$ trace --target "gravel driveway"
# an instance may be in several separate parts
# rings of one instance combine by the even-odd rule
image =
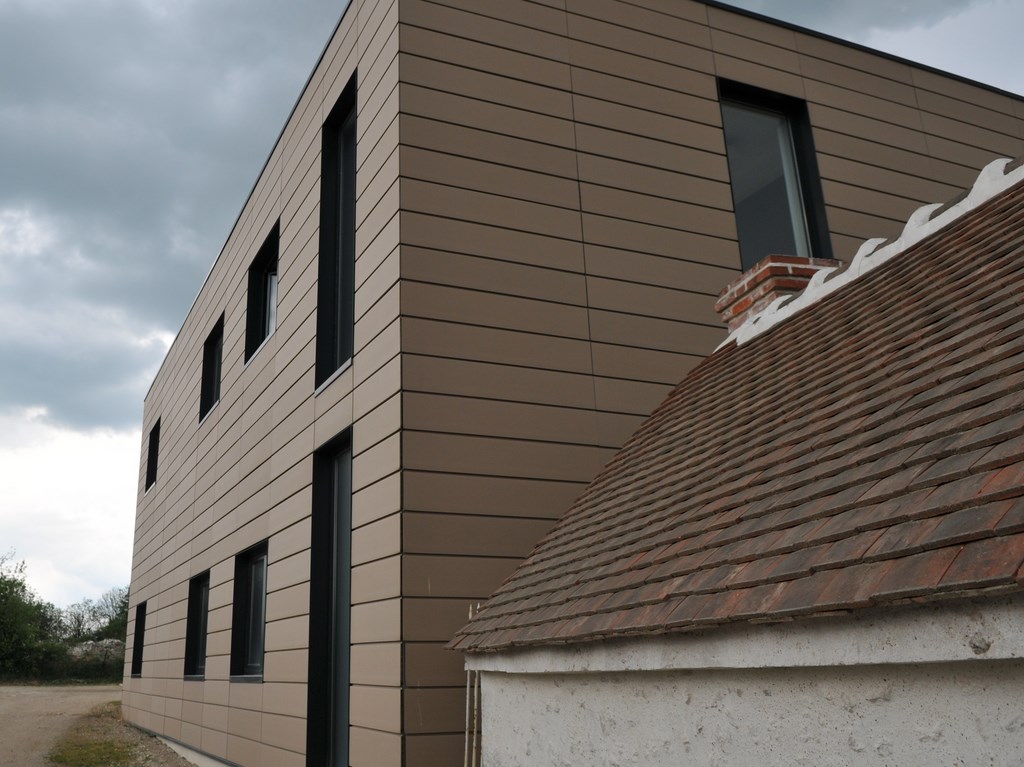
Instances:
[[[56,741],[77,717],[87,712],[95,706],[121,698],[121,689],[119,685],[97,686],[0,686],[0,767],[48,767],[46,756]]]

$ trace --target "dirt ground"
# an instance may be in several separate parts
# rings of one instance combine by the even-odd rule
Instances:
[[[98,686],[0,686],[0,767],[52,767],[46,756],[61,736],[91,711],[103,704],[120,699],[121,691],[118,685]],[[109,728],[109,735],[129,745],[137,755],[136,763],[150,767],[192,767],[188,763],[155,738],[121,722],[109,718],[98,725]]]

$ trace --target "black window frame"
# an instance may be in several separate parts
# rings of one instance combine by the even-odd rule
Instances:
[[[224,315],[222,314],[214,325],[204,344],[202,365],[199,418],[200,423],[220,400],[223,359]]]
[[[794,156],[807,234],[807,242],[811,257],[827,259],[832,257],[831,241],[810,118],[806,102],[802,99],[725,79],[718,79],[720,108],[726,102],[781,114],[786,117],[792,137]],[[748,269],[769,254],[754,255],[744,254],[740,242],[742,270]],[[725,118],[723,113],[723,135]]]
[[[236,555],[235,559],[230,670],[230,680],[235,681],[262,681],[263,675],[265,650],[268,559],[268,546],[266,540]],[[258,590],[255,585],[257,573],[260,583]]]
[[[354,332],[356,177],[356,75],[353,75],[325,122],[322,131],[322,157],[320,200],[320,230],[318,272],[315,385],[318,389],[348,363],[354,352]]]
[[[161,422],[159,417],[150,431],[148,440],[145,487],[147,491],[157,482],[160,429]]]
[[[253,260],[248,271],[246,330],[244,359],[247,363],[251,358],[276,329],[277,312],[279,247],[280,247],[279,220],[274,225]]]
[[[147,601],[142,601],[136,605],[135,614],[134,634],[130,672],[131,678],[140,678],[142,675],[143,655],[145,640],[145,635],[147,608]]]
[[[348,764],[349,748],[348,726],[351,671],[352,469],[351,432],[346,431],[314,452],[311,534],[309,647],[307,701],[307,765]]]
[[[185,678],[200,679],[205,678],[207,651],[208,617],[209,609],[210,572],[206,571],[190,579],[189,586],[186,625],[186,638],[183,674]]]

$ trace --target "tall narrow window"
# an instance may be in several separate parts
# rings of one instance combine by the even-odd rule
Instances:
[[[267,564],[267,543],[264,542],[236,556],[235,569],[230,675],[234,677],[262,678],[264,649]]]
[[[204,418],[219,400],[220,395],[222,364],[224,315],[221,315],[204,344],[201,382],[200,403],[200,421]]]
[[[143,601],[136,606],[135,617],[134,635],[130,673],[132,677],[141,677],[142,672],[143,654],[145,634],[147,602]]]
[[[147,457],[146,476],[145,489],[147,490],[156,482],[157,476],[159,449],[160,425],[160,420],[158,419],[149,434]]]
[[[201,677],[205,675],[210,578],[209,571],[190,579],[189,586],[186,627],[186,637],[184,667],[184,676]]]
[[[277,322],[278,271],[279,239],[279,223],[276,223],[261,247],[249,268],[246,325],[245,359],[247,362],[265,340],[275,331]]]
[[[315,384],[319,386],[336,372],[353,355],[354,298],[356,138],[355,76],[352,78],[323,126],[320,216],[320,233]]]
[[[311,533],[310,629],[307,740],[307,765],[348,765],[351,620],[351,451],[349,439],[346,435],[314,454],[313,481],[313,511]]]
[[[770,254],[825,257],[830,255],[821,193],[806,107],[802,101],[733,83],[721,82],[721,109],[742,265],[745,271]]]

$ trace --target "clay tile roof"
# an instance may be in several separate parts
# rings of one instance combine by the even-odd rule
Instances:
[[[1021,589],[1024,578],[1024,182],[949,216],[943,211],[943,225],[886,254],[884,262],[829,290],[742,343],[727,343],[690,373],[646,421],[547,536],[450,645],[476,651],[688,630],[741,621],[767,621],[882,605]]]

